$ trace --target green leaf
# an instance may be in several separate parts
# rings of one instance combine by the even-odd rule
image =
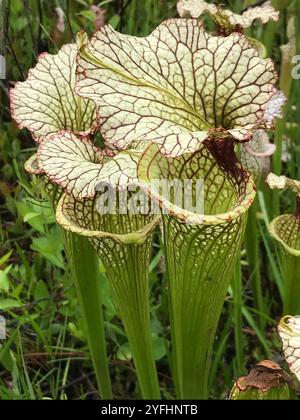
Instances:
[[[71,334],[75,337],[80,340],[84,340],[84,332],[73,323],[71,322],[68,323],[68,328]]]
[[[77,14],[77,15],[82,16],[86,18],[92,22],[95,22],[96,16],[96,15],[93,11],[89,10],[84,10],[78,13]]]
[[[45,283],[41,280],[37,282],[34,288],[33,295],[34,293],[34,298],[36,301],[40,301],[41,299],[41,302],[38,302],[38,304],[42,310],[45,310],[48,305],[49,302],[47,300],[49,297],[49,292]]]
[[[120,360],[131,360],[132,358],[132,354],[130,349],[129,344],[127,341],[126,343],[122,344],[119,348],[117,352],[117,358]]]
[[[109,21],[109,24],[114,28],[116,28],[118,25],[120,21],[120,17],[119,15],[115,15],[111,17]]]
[[[115,306],[112,300],[111,291],[109,284],[109,282],[106,276],[100,273],[101,277],[101,291],[102,303],[108,312],[110,320],[111,319],[112,319],[117,315],[117,311]]]
[[[154,359],[156,361],[161,360],[166,354],[166,348],[164,339],[160,337],[154,336],[152,338],[152,343]],[[126,343],[122,344],[118,350],[117,354],[117,358],[120,360],[130,360],[132,359],[132,355],[129,344],[127,341]]]
[[[297,26],[296,17],[291,15],[288,21],[287,25],[287,29],[288,43],[280,47],[282,56],[281,67],[281,72],[280,72],[282,76],[280,80],[280,88],[284,93],[288,97],[289,97],[291,89],[293,79],[295,78],[294,73],[294,68],[295,64],[294,58],[297,54]],[[292,77],[290,76],[292,73]]]
[[[53,214],[53,212],[49,206],[45,203],[39,204],[35,204],[28,200],[24,199],[24,200],[17,203],[17,208],[19,213],[23,218],[24,222],[26,220],[28,224],[36,230],[41,233],[45,233],[45,225],[52,224],[55,220]],[[35,217],[28,217],[28,215],[37,214],[39,215]]]
[[[34,218],[38,217],[41,215],[38,213],[30,212],[25,215],[23,220],[25,221],[23,222],[27,222],[33,219]]]
[[[9,267],[8,266],[6,270],[0,270],[0,291],[1,289],[7,292],[9,291],[9,280],[8,273],[10,270],[12,266]]]
[[[21,307],[22,305],[23,304],[19,301],[14,299],[11,299],[7,298],[9,299],[0,299],[0,310],[6,310]]]
[[[31,249],[38,252],[56,266],[60,268],[64,268],[64,260],[62,254],[63,247],[60,235],[57,229],[52,229],[51,233],[45,237],[34,238],[32,242]]]
[[[13,250],[12,250],[8,252],[0,258],[0,267],[6,263],[9,259],[12,254]]]
[[[10,347],[2,348],[0,344],[0,361],[4,368],[11,373],[13,373],[13,371],[16,367],[16,362],[15,357],[13,353],[9,348]]]
[[[160,360],[167,354],[165,341],[164,338],[155,336],[157,337],[153,337],[152,344],[153,348],[154,358],[156,361]]]

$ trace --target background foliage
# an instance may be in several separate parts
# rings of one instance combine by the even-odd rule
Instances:
[[[23,168],[24,161],[34,152],[34,143],[26,130],[20,131],[10,117],[8,90],[18,80],[24,80],[29,69],[35,65],[38,55],[45,50],[54,53],[65,43],[71,42],[76,32],[84,28],[90,35],[95,29],[96,14],[91,11],[92,0],[9,0],[0,2],[3,21],[1,53],[5,53],[7,64],[7,80],[0,80],[0,259],[0,314],[7,319],[8,338],[0,343],[0,399],[98,399],[95,380],[82,331],[82,321],[69,272],[65,268],[65,257],[60,234],[54,223],[54,217],[38,182],[30,180]],[[258,206],[254,221],[258,229],[258,253],[253,261],[260,265],[260,282],[255,284],[245,249],[241,253],[242,272],[238,267],[227,297],[218,332],[210,379],[210,394],[212,398],[227,398],[235,376],[241,376],[256,362],[264,358],[282,362],[280,344],[276,331],[276,323],[283,313],[280,293],[282,282],[277,252],[266,228],[266,222],[275,215],[271,193],[262,184],[258,197]],[[119,30],[133,35],[147,35],[161,21],[168,17],[176,16],[176,0],[106,0],[97,4],[106,11],[105,20]],[[158,239],[154,245],[153,259],[150,268],[150,278],[152,289],[152,333],[161,384],[166,398],[171,398],[173,390],[167,365],[169,339],[166,284],[162,255]],[[115,398],[136,398],[137,392],[129,346],[111,299],[102,266],[105,316]],[[283,125],[283,172],[293,178],[300,179],[300,82],[294,79],[288,106],[287,117]],[[280,71],[280,46],[287,43],[287,22],[292,13],[297,19],[297,44],[300,48],[299,11],[297,0],[277,2],[282,11],[280,22],[252,28],[249,34],[264,42]],[[238,12],[256,1],[223,0],[219,2]],[[288,213],[294,207],[293,196],[286,191],[280,196],[281,210]],[[61,7],[65,14],[65,30],[62,34],[57,28],[56,7]],[[263,298],[260,304],[255,301],[255,292]]]

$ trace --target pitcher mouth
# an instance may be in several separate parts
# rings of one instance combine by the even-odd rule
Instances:
[[[183,223],[187,224],[204,225],[215,225],[227,223],[236,219],[243,215],[250,207],[255,199],[256,193],[255,183],[251,176],[249,176],[248,180],[245,180],[245,193],[238,196],[235,203],[230,210],[226,212],[212,215],[200,214],[195,213],[184,209],[163,198],[160,194],[152,191],[147,184],[144,184],[143,188],[154,201],[158,204],[162,211],[164,213],[177,218]]]
[[[143,244],[149,237],[161,220],[161,216],[157,215],[145,215],[147,216],[139,215],[141,219],[144,217],[145,221],[144,226],[141,228],[128,233],[119,233],[102,230],[91,229],[82,225],[76,221],[76,217],[74,218],[68,213],[72,207],[74,212],[75,210],[74,206],[75,202],[85,204],[64,193],[60,200],[59,200],[56,211],[56,217],[58,224],[62,226],[67,231],[81,235],[91,239],[110,239],[121,244]],[[96,211],[92,206],[91,208],[91,212]],[[85,200],[89,202],[93,200]]]
[[[300,249],[294,248],[288,244],[287,240],[280,235],[277,229],[277,225],[280,221],[284,221],[285,226],[289,220],[293,220],[294,222],[298,223],[299,227],[299,236],[300,234],[300,221],[298,217],[293,214],[287,214],[276,217],[269,225],[269,231],[272,236],[280,243],[287,252],[297,257],[300,257]]]
[[[161,210],[162,214],[173,216],[183,223],[201,225],[215,225],[227,223],[242,216],[249,208],[253,202],[256,194],[255,182],[250,173],[245,170],[235,157],[232,144],[232,156],[226,156],[221,165],[219,162],[224,154],[222,148],[214,155],[205,147],[200,151],[177,158],[171,163],[163,157],[156,145],[150,145],[139,160],[138,177],[144,190],[153,201],[157,203]],[[197,182],[202,179],[204,187],[203,200],[205,205],[202,210],[186,208],[175,200],[174,201],[165,195],[162,188],[153,187],[153,181],[162,180],[169,172],[169,166],[176,167],[169,179],[178,178],[182,182],[188,181]],[[191,198],[195,201],[194,186]],[[206,193],[206,182],[208,185],[210,190]]]

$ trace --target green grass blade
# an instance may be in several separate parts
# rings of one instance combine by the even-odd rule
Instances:
[[[264,305],[262,287],[261,277],[260,270],[259,247],[259,237],[257,227],[257,197],[252,206],[249,210],[248,215],[248,219],[245,237],[245,242],[246,246],[248,263],[249,269],[249,276],[251,283],[253,294],[254,306],[259,312],[264,313]],[[260,327],[264,328],[264,322],[263,318],[259,318]]]
[[[87,238],[70,233],[65,232],[64,235],[66,239],[68,258],[82,313],[84,320],[87,340],[96,375],[101,397],[104,399],[113,399],[110,377],[109,374],[104,325],[100,285],[101,281],[99,270],[99,260]]]

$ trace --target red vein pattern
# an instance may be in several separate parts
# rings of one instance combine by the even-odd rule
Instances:
[[[300,316],[287,316],[282,318],[278,326],[278,331],[282,341],[284,354],[287,362],[289,366],[292,373],[294,373],[298,380],[300,380]]]
[[[231,173],[222,169],[204,145],[199,151],[189,154],[185,154],[176,158],[167,158],[162,155],[157,145],[151,144],[144,152],[138,164],[138,178],[145,183],[145,188],[154,201],[156,201],[162,209],[167,208],[169,213],[185,223],[200,225],[219,225],[238,218],[247,211],[253,202],[256,193],[253,179],[249,173],[245,172],[237,161],[238,170]],[[162,192],[155,187],[151,182],[158,179],[200,180],[204,180],[204,210],[203,214],[197,214],[184,209],[175,205],[171,202],[169,197],[164,196]]]
[[[88,44],[85,38],[78,57],[76,92],[83,97],[93,100],[99,108],[99,121],[102,133],[107,143],[121,149],[127,148],[135,141],[142,140],[153,141],[160,145],[162,153],[168,156],[175,156],[197,150],[208,136],[211,130],[218,129],[230,130],[231,135],[241,141],[249,140],[253,127],[263,126],[263,116],[266,105],[274,93],[274,84],[277,78],[271,59],[261,59],[243,35],[235,33],[227,37],[213,37],[205,31],[201,22],[194,19],[171,19],[164,22],[149,37],[141,38],[120,34],[107,25],[96,33]]]
[[[174,358],[177,368],[176,380],[179,385],[181,398],[202,399],[207,397],[207,385],[212,346],[219,317],[243,238],[247,211],[253,202],[255,195],[254,183],[250,175],[243,170],[237,161],[232,163],[232,173],[220,166],[205,146],[191,154],[187,154],[174,158],[167,158],[161,154],[157,145],[151,144],[145,151],[139,163],[138,172],[139,178],[145,182],[145,189],[151,197],[163,210],[168,208],[168,214],[163,214],[164,246],[169,277],[169,282],[172,335],[176,344],[174,351]],[[174,199],[150,182],[155,179],[204,180],[204,212],[199,214],[174,204]]]
[[[279,216],[272,221],[269,226],[269,230],[271,235],[282,245],[284,251],[296,257],[300,257],[300,218],[292,214],[285,214]]]
[[[74,93],[75,85],[76,55],[78,50],[76,44],[68,44],[63,46],[57,55],[53,55],[46,53],[40,55],[38,62],[35,68],[31,69],[25,82],[17,82],[14,88],[10,90],[11,102],[11,114],[21,128],[26,127],[33,135],[36,141],[40,141],[40,138],[63,129],[68,129],[81,134],[86,134],[95,128],[96,120],[96,111],[94,103],[78,96]]]
[[[43,140],[39,147],[38,154],[38,165],[52,182],[58,185],[64,190],[76,198],[80,199],[94,197],[96,193],[98,185],[102,182],[108,182],[113,186],[126,185],[136,180],[136,163],[139,156],[138,152],[125,151],[120,153],[113,157],[107,157],[102,150],[95,147],[91,141],[86,137],[79,138],[69,131],[62,131],[52,135],[46,136]]]

